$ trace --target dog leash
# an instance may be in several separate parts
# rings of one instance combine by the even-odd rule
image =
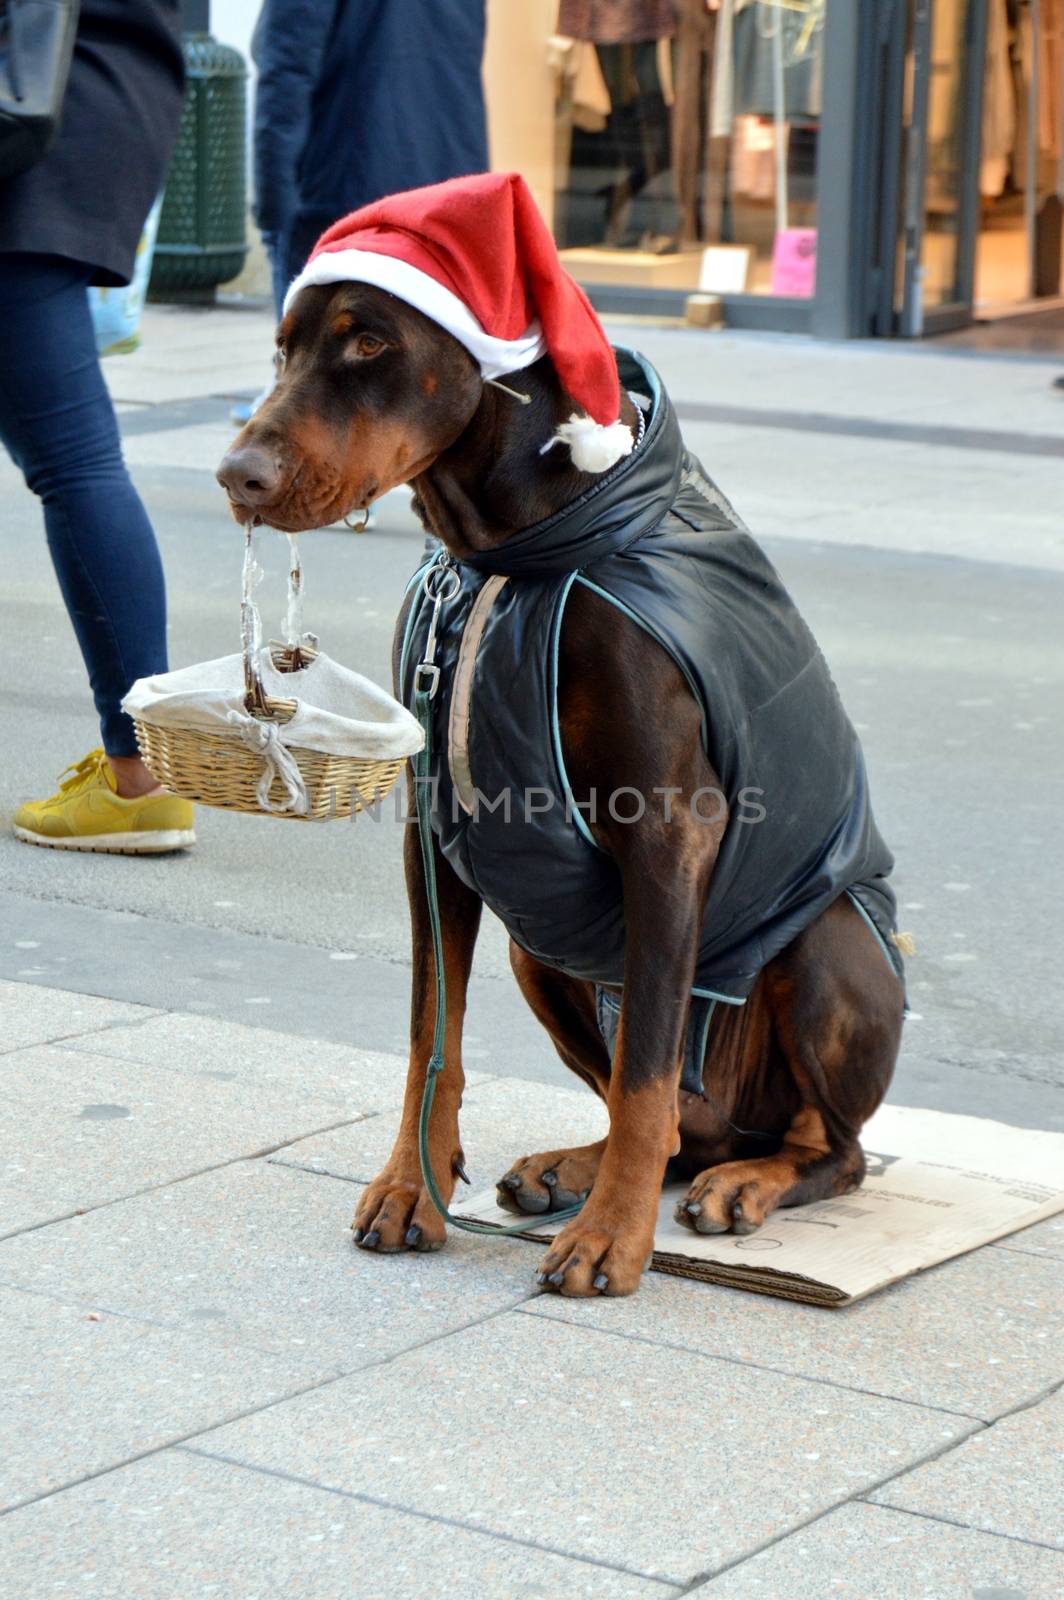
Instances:
[[[432,1051],[427,1066],[418,1127],[419,1157],[424,1184],[437,1211],[450,1225],[469,1232],[501,1236],[525,1235],[538,1226],[535,1216],[509,1226],[457,1216],[450,1212],[439,1190],[432,1167],[429,1146],[429,1127],[437,1080],[444,1067],[446,1027],[446,987],[442,933],[431,819],[431,769],[434,716],[433,703],[439,687],[440,670],[435,661],[439,619],[443,604],[455,598],[461,587],[461,576],[449,556],[443,556],[427,570],[420,587],[433,608],[423,657],[415,669],[413,683],[413,710],[425,736],[422,749],[413,759],[416,816],[424,873],[435,975],[436,997]],[[584,1205],[580,1204],[544,1214],[552,1223],[566,1221],[578,1214]]]

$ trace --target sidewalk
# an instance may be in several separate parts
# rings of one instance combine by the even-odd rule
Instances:
[[[956,556],[1064,571],[1064,527],[1060,515],[1060,484],[1064,453],[1064,397],[1050,385],[1060,361],[955,352],[941,346],[869,341],[828,344],[793,336],[657,327],[609,318],[607,330],[614,343],[638,347],[658,367],[680,415],[685,438],[761,538],[787,538]],[[258,393],[269,375],[274,325],[271,312],[259,309],[150,307],[145,311],[142,348],[104,366],[122,413],[130,465],[212,471],[233,436],[227,403],[210,398]]]
[[[535,1292],[536,1245],[452,1236],[442,1256],[370,1258],[353,1251],[347,1229],[357,1194],[390,1148],[404,1071],[399,1057],[18,983],[0,985],[5,1130],[0,1202],[0,1299],[5,1310],[0,1452],[0,1593],[15,1600],[82,1596],[98,1600],[258,1600],[283,1593],[313,1600],[597,1600],[692,1594],[710,1600],[917,1600],[1043,1600],[1064,1594],[1064,1553],[1053,1547],[1064,1422],[1059,1324],[1064,1284],[1064,1220],[1045,1223],[836,1313],[650,1275],[631,1301],[570,1302]],[[472,1073],[462,1124],[474,1184],[484,1184],[524,1151],[597,1136],[600,1113],[589,1095],[491,1075]]]
[[[537,1245],[452,1236],[443,1255],[378,1259],[354,1251],[347,1229],[358,1193],[390,1149],[404,1077],[409,943],[397,824],[290,833],[273,821],[201,811],[197,852],[156,862],[29,851],[0,832],[0,1052],[0,1600],[567,1600],[690,1594],[708,1600],[1035,1600],[1064,1597],[1060,1483],[1064,1218],[1011,1237],[837,1313],[650,1275],[634,1300],[573,1302],[537,1292]],[[1049,1001],[1060,972],[1059,746],[1049,735],[1060,697],[1064,399],[1049,387],[1056,363],[610,323],[611,338],[643,348],[664,375],[688,438],[800,593],[867,748],[907,923],[919,941],[910,993],[923,1018],[909,1030],[892,1098],[1042,1127],[1064,1126],[1059,1020]],[[212,471],[231,438],[230,396],[256,392],[268,374],[273,319],[258,309],[148,308],[141,351],[106,364],[133,470],[149,502],[166,557],[175,663],[215,655],[234,624],[239,549]],[[0,662],[17,688],[0,707],[7,806],[96,737],[82,669],[55,591],[37,511],[13,467],[0,460],[7,584],[0,606]],[[510,981],[505,942],[488,917],[472,992],[463,1130],[473,1185],[491,1182],[519,1155],[600,1134],[596,1102],[571,1088]],[[315,619],[340,657],[387,681],[392,615],[424,537],[397,493],[373,535],[317,534],[307,557]]]

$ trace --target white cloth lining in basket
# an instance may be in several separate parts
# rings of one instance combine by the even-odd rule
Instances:
[[[276,774],[291,796],[302,795],[301,815],[307,804],[299,770],[286,747],[297,747],[339,756],[369,760],[403,760],[423,748],[423,734],[414,716],[381,687],[321,653],[296,673],[281,673],[275,668],[267,645],[258,651],[258,666],[263,686],[269,698],[295,700],[298,709],[288,722],[264,722],[246,712],[243,656],[236,654],[135,681],[123,702],[123,709],[135,719],[162,727],[190,729],[231,736],[235,730],[248,746],[263,753],[266,769],[263,776],[266,792]],[[268,811],[280,809],[263,801],[261,784],[258,797]]]
[[[250,750],[263,757],[263,771],[255,790],[259,805],[268,812],[305,815],[310,808],[306,787],[292,748],[362,761],[401,761],[422,749],[425,737],[414,715],[371,680],[342,666],[320,651],[296,672],[280,672],[274,664],[270,647],[262,642],[260,619],[252,594],[264,575],[254,553],[252,527],[246,528],[241,615],[243,652],[135,681],[123,701],[123,709],[135,720],[165,729],[200,731],[232,738],[234,732]],[[288,646],[317,641],[302,631],[302,570],[295,538],[289,535],[290,558],[285,633]],[[271,701],[295,702],[295,713],[286,721],[251,716],[246,707],[251,690]],[[285,788],[285,800],[272,803],[268,794],[275,779]]]

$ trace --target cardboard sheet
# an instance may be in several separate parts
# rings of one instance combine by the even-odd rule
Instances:
[[[777,1211],[751,1236],[699,1235],[673,1220],[673,1209],[686,1184],[670,1184],[662,1194],[652,1266],[654,1270],[830,1307],[842,1307],[891,1283],[1049,1217],[1064,1209],[1064,1135],[1021,1129],[984,1119],[886,1105],[866,1124],[861,1137],[870,1170],[861,1189],[841,1198]],[[493,1188],[452,1207],[456,1214],[506,1224],[516,1219],[496,1205]],[[527,1238],[545,1242],[559,1230],[547,1217],[529,1220]]]

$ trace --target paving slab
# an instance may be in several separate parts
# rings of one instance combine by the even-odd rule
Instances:
[[[320,1097],[308,1090],[301,1099],[288,1090],[227,1073],[224,1079],[156,1070],[103,1055],[42,1045],[28,1048],[5,1058],[0,1110],[0,1182],[24,1196],[22,1226],[26,1226],[26,1208],[36,1223],[100,1205],[226,1162],[259,1155],[286,1141],[360,1114],[354,1104],[341,1105],[335,1095]],[[13,1230],[0,1216],[0,1236]]]
[[[34,1228],[53,1216],[66,1213],[53,1211],[45,1197],[0,1181],[0,1239],[24,1229]]]
[[[102,363],[114,400],[152,405],[180,399],[194,399],[209,394],[261,388],[269,376],[275,323],[271,312],[223,307],[189,308],[145,307],[140,349],[121,359]]]
[[[873,1496],[877,1502],[1012,1537],[1064,1548],[1064,1392],[1059,1392],[975,1435],[941,1458],[891,1482]]]
[[[505,1314],[382,1366],[238,1423],[196,1442],[207,1452],[349,1491],[364,1491],[407,1509],[448,1516],[502,1535],[526,1536],[567,1555],[620,1563],[641,1574],[684,1583],[737,1557],[966,1433],[972,1424],[957,1417],[724,1362],[534,1318]]]
[[[0,1507],[10,1506],[102,1470],[305,1388],[308,1380],[299,1366],[267,1353],[223,1348],[206,1340],[100,1310],[86,1303],[66,1303],[14,1290],[0,1289]]]
[[[545,1550],[249,1470],[178,1448],[164,1452],[0,1518],[0,1565],[7,1594],[63,1600],[174,1600],[208,1595],[214,1600],[270,1600],[277,1595],[312,1596],[314,1600],[527,1600],[648,1600],[676,1594],[674,1587],[559,1556]]]
[[[1064,1558],[1044,1548],[869,1505],[857,1504],[839,1509],[689,1593],[691,1600],[871,1600],[1000,1600],[1060,1600],[1064,1593]]]
[[[294,1105],[309,1099],[328,1103],[353,1115],[400,1104],[407,1067],[405,1058],[393,1053],[366,1051],[347,1045],[207,1017],[174,1012],[156,1016],[141,1026],[109,1029],[105,1052],[117,1060],[180,1072],[210,1083],[240,1083],[242,1090],[289,1095]],[[71,1040],[68,1047],[72,1052],[93,1048],[91,1041]],[[258,998],[253,981],[243,980],[252,999]]]
[[[160,466],[212,471],[220,462],[238,431],[238,426],[226,421],[212,421],[176,429],[127,434],[123,441],[123,451],[127,464],[134,473],[146,467]],[[224,513],[220,508],[220,520]]]
[[[1050,1257],[1064,1262],[1064,1215],[1058,1215],[997,1242],[995,1248]]]
[[[608,1117],[603,1105],[590,1090],[571,1090],[513,1079],[472,1082],[465,1094],[459,1123],[467,1168],[474,1190],[497,1181],[517,1158],[538,1152],[593,1142],[608,1132]],[[352,1126],[301,1141],[270,1159],[363,1182],[371,1181],[390,1154],[400,1119],[396,1110]],[[534,1256],[528,1262],[529,1271],[534,1271]]]
[[[535,1298],[523,1309],[538,1317],[690,1350],[989,1420],[1038,1394],[1064,1376],[1061,1335],[1064,1330],[1064,1266],[1051,1259],[984,1249],[944,1264],[848,1307],[832,1310],[646,1273],[638,1295],[626,1300],[565,1300],[549,1296]]]
[[[533,1288],[528,1255],[471,1235],[454,1236],[443,1253],[376,1256],[356,1250],[348,1228],[360,1190],[354,1184],[249,1161],[0,1243],[0,1281],[62,1297],[74,1297],[194,1332],[216,1343],[237,1343],[281,1353],[319,1375],[354,1369],[518,1304]]]
[[[157,1014],[152,1008],[27,983],[0,981],[0,1055],[33,1045],[109,1029],[116,1024],[138,1023]],[[28,968],[33,966],[35,945],[23,940],[20,952]],[[9,1068],[0,1069],[0,1085],[6,1082]],[[6,943],[19,948],[21,941],[9,938]],[[92,1047],[98,1048],[99,1041],[94,1041]]]

